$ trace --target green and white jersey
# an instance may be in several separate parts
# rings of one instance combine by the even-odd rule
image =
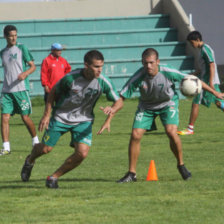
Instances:
[[[62,78],[56,85],[56,103],[52,114],[55,119],[60,122],[66,124],[70,125],[74,125],[81,122],[88,121],[93,121],[94,117],[93,110],[96,102],[102,93],[106,94],[107,99],[114,102],[118,100],[119,96],[113,84],[109,78],[102,74],[99,77],[92,80],[87,80],[83,75],[83,69],[77,69],[72,71]]]
[[[201,71],[200,78],[202,80],[208,84],[209,84],[210,70],[210,63],[214,63],[215,65],[215,73],[213,81],[213,84],[220,84],[220,82],[217,70],[217,65],[216,65],[214,52],[210,46],[206,44],[203,44],[203,45],[200,52],[199,61],[199,67]]]
[[[2,91],[4,93],[18,92],[20,91],[29,90],[29,81],[28,77],[24,80],[18,80],[18,75],[22,73],[22,72],[26,70],[26,63],[30,61],[33,61],[33,58],[31,54],[25,45],[21,44],[17,44],[9,48],[8,47],[4,48],[1,52],[2,65],[4,69],[4,79]]]
[[[153,76],[148,75],[145,71],[143,67],[138,70],[128,81],[121,90],[120,94],[125,98],[130,98],[135,90],[139,88],[140,93],[138,109],[142,110],[159,110],[168,106],[174,105],[174,102],[171,100],[178,99],[178,95],[175,89],[175,82],[179,82],[183,79],[186,74],[182,73],[175,69],[169,66],[165,65],[159,65],[159,71],[157,75]]]

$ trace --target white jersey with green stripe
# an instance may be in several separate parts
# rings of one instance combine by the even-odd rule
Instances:
[[[167,65],[159,65],[159,72],[155,76],[151,76],[145,72],[144,67],[140,68],[128,81],[121,90],[120,94],[125,98],[130,98],[135,90],[139,88],[140,95],[138,108],[141,110],[158,110],[174,104],[173,100],[178,99],[178,95],[175,89],[175,84],[183,79],[186,74],[183,73]]]
[[[214,52],[210,46],[206,44],[203,44],[203,45],[200,52],[199,61],[199,67],[201,72],[200,75],[200,79],[209,84],[210,70],[210,63],[214,63],[215,65],[215,73],[213,81],[213,84],[220,84],[219,76],[217,70],[217,66],[216,64]]]
[[[94,117],[93,110],[96,103],[101,94],[106,94],[107,99],[114,102],[119,99],[119,95],[116,90],[113,83],[109,78],[102,74],[97,78],[92,79],[94,80],[87,80],[83,75],[83,69],[76,69],[69,73],[59,81],[56,85],[56,103],[52,114],[55,119],[60,122],[70,125],[74,125],[81,122],[89,121],[93,121]]]
[[[4,93],[17,92],[27,90],[29,90],[29,81],[28,77],[24,80],[18,80],[18,75],[25,71],[26,69],[26,63],[30,61],[33,61],[33,58],[31,54],[25,45],[21,44],[17,44],[9,48],[5,47],[1,52],[2,65],[4,69],[4,79],[2,91]]]

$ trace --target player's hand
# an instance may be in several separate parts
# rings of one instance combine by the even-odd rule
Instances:
[[[97,133],[97,135],[103,134],[102,133],[106,128],[109,133],[110,131],[110,122],[105,122]]]
[[[22,73],[18,75],[18,80],[20,80],[21,81],[26,79],[27,75],[23,72]]]
[[[44,129],[48,129],[50,118],[49,116],[43,116],[41,120],[40,121],[38,129],[41,133]]]
[[[103,114],[110,115],[108,114],[113,114],[114,112],[113,108],[111,106],[107,106],[104,108],[105,107],[100,107],[100,111],[101,110],[105,113]]]
[[[49,87],[47,86],[45,86],[44,89],[46,93],[49,93],[50,91]]]
[[[215,96],[220,99],[224,99],[224,93],[216,92]]]

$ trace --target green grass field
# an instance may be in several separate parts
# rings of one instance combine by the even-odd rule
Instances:
[[[0,195],[1,211],[0,224],[21,223],[89,223],[104,223],[171,224],[224,224],[224,180],[223,163],[224,153],[223,140],[224,128],[223,124],[224,114],[213,106],[209,109],[201,107],[199,116],[196,126],[194,136],[182,136],[185,164],[192,173],[192,178],[188,181],[183,181],[176,168],[176,161],[169,148],[168,141],[160,121],[157,119],[158,131],[148,133],[143,137],[141,151],[137,167],[138,183],[119,184],[115,182],[127,172],[128,162],[127,152],[133,117],[137,106],[137,100],[127,100],[124,107],[113,120],[110,133],[105,132],[99,137],[96,133],[105,119],[98,106],[108,105],[103,97],[95,107],[96,118],[93,129],[93,143],[88,157],[78,168],[68,173],[59,180],[60,189],[46,189],[45,184],[46,176],[51,174],[72,152],[72,148],[68,146],[70,134],[63,136],[51,153],[42,157],[36,161],[30,181],[25,183],[20,180],[20,172],[26,156],[31,151],[31,139],[21,120],[18,115],[12,118],[10,123],[11,155],[0,158]],[[191,101],[184,100],[180,101],[180,128],[184,128],[188,120],[191,105]],[[159,181],[145,181],[147,175],[149,164],[151,160],[155,161]],[[32,119],[38,125],[43,112],[43,106],[35,105],[33,109]],[[39,133],[40,139],[43,133]]]

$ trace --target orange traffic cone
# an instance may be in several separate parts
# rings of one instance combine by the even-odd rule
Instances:
[[[149,181],[157,181],[158,179],[158,178],[157,174],[154,160],[151,160],[149,167],[147,176],[146,180]]]

